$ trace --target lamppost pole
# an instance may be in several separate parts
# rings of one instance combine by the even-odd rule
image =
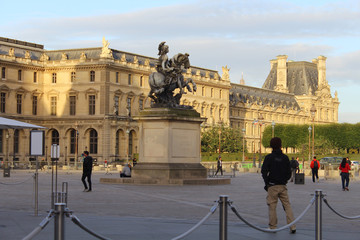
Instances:
[[[273,139],[275,135],[274,134],[275,122],[273,119],[271,126],[272,124],[272,137]]]
[[[242,157],[242,162],[244,162],[245,158],[244,152],[245,150],[245,130],[246,132],[245,128],[242,129],[243,137],[243,150],[242,148],[243,152]]]
[[[126,130],[127,136],[127,153],[125,154],[127,154],[126,158],[128,163],[129,163],[129,145],[130,141],[129,137],[130,131],[129,129]]]
[[[75,168],[77,171],[78,167],[78,163],[77,165],[78,157],[78,138],[79,134],[78,129],[78,125],[76,121],[75,125],[75,129],[76,133],[75,131],[76,136],[74,137],[76,137],[75,142]]]
[[[218,146],[219,150],[219,156],[221,153],[221,132],[222,134],[221,129],[220,127],[218,134],[219,132],[219,148]]]
[[[253,166],[255,169],[256,165],[256,158],[255,143],[255,126],[257,123],[257,121],[258,120],[254,119],[253,124]]]
[[[313,124],[312,131],[312,139],[313,143],[312,150],[312,155],[314,158],[315,152],[314,154],[315,150],[314,135],[315,130],[314,128],[315,114],[317,110],[316,109],[315,105],[313,104],[310,110],[312,118],[312,126]]]
[[[7,156],[6,160],[5,169],[7,169],[9,165],[9,140],[10,136],[8,132],[6,135],[7,152],[7,153],[6,157]]]
[[[264,117],[263,118],[262,114],[260,114],[259,119],[259,132],[260,138],[259,153],[259,168],[261,168],[262,157],[261,150],[262,140],[261,142],[262,138],[262,128]]]

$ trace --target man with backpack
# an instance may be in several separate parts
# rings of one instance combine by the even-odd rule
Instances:
[[[294,157],[293,156],[291,162],[290,160],[291,174],[292,172],[290,182],[294,182],[293,181],[295,177],[296,172],[300,171],[299,170],[298,156],[295,161]]]
[[[320,163],[316,158],[316,156],[314,156],[314,158],[311,163],[310,166],[312,170],[312,181],[315,182],[315,175],[318,183],[319,182],[318,171],[318,170],[320,167]]]

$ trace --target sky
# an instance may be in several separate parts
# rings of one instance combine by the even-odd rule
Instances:
[[[104,2],[91,0],[83,1],[66,0],[60,1],[42,1],[38,0],[28,1],[19,0],[15,2],[7,1],[1,4],[0,25],[0,36],[44,45],[46,50],[98,47],[102,47],[102,38],[105,37],[110,43],[110,48],[157,58],[157,47],[160,42],[165,41],[170,47],[169,57],[179,53],[189,53],[191,65],[219,71],[222,75],[222,66],[229,66],[231,82],[238,84],[243,74],[246,86],[261,87],[270,71],[270,60],[279,55],[288,55],[288,60],[309,62],[321,55],[327,57],[327,79],[330,86],[332,97],[337,90],[340,103],[339,110],[339,122],[356,123],[360,122],[360,82],[360,1],[356,0],[206,0],[152,0],[108,0]]]

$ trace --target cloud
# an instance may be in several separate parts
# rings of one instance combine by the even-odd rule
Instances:
[[[242,0],[198,0],[175,4],[116,13],[112,8],[107,15],[103,8],[100,15],[88,15],[59,17],[59,12],[52,19],[48,13],[42,17],[34,17],[21,21],[0,23],[1,28],[6,37],[43,44],[46,49],[60,49],[94,47],[100,47],[103,35],[109,40],[111,48],[153,57],[157,57],[157,46],[162,41],[166,41],[170,48],[170,56],[182,51],[190,54],[190,60],[192,65],[221,71],[221,67],[226,65],[231,68],[230,73],[231,80],[238,83],[243,71],[246,85],[261,87],[270,71],[270,61],[278,55],[287,54],[289,60],[300,61],[310,61],[320,55],[327,56],[327,77],[333,91],[338,88],[341,104],[339,108],[349,112],[349,107],[343,108],[344,104],[351,106],[352,100],[348,99],[347,89],[340,86],[356,87],[360,88],[360,68],[357,66],[360,58],[360,33],[358,29],[360,22],[360,3],[356,0],[334,1],[312,1],[258,0],[254,1]]]

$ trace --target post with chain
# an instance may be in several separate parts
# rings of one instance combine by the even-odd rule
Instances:
[[[226,195],[220,195],[219,206],[220,204],[220,211],[219,215],[220,215],[219,235],[219,239],[222,240],[227,240],[227,214],[228,200],[228,196]]]
[[[315,239],[318,240],[322,240],[322,195],[322,190],[319,190],[319,189],[315,191],[316,200],[315,201],[315,212],[316,210],[315,217],[315,225],[316,223],[315,230]]]
[[[66,204],[64,203],[56,203],[54,204],[55,208],[55,212],[56,216],[55,215],[54,227],[55,231],[54,232],[54,239],[57,240],[64,240],[65,238],[65,208]]]

